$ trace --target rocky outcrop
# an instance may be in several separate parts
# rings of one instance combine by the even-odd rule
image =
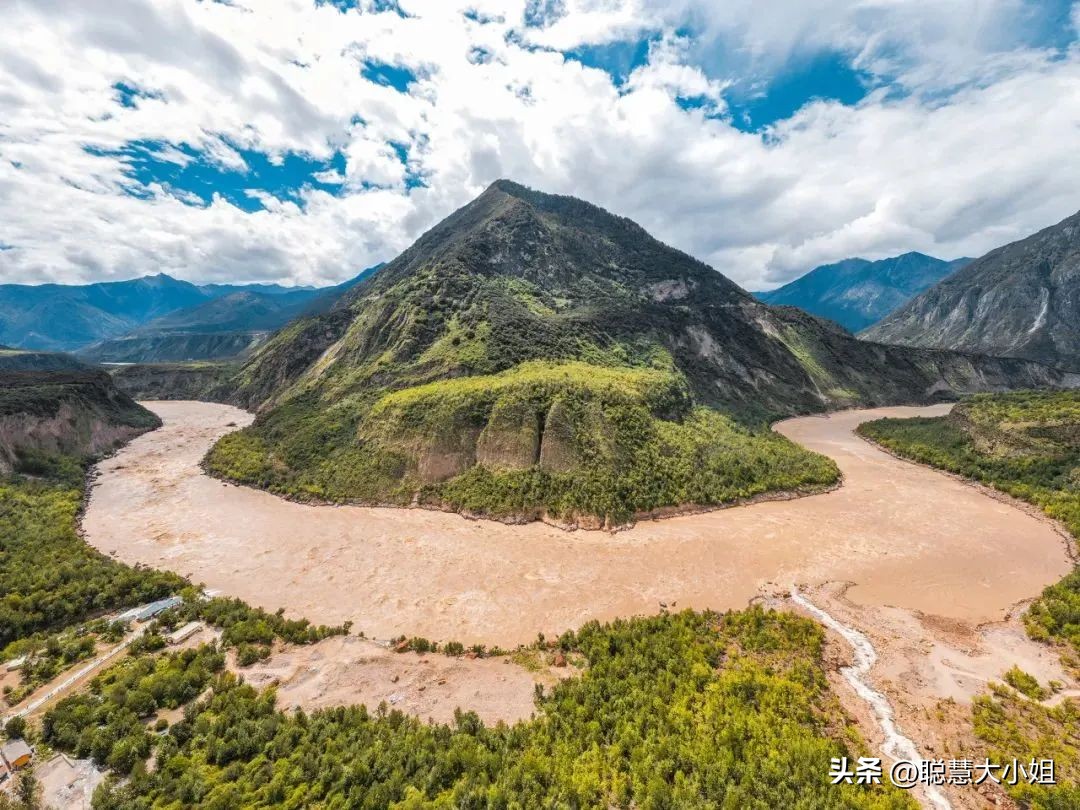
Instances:
[[[539,462],[541,452],[541,429],[544,419],[529,403],[520,401],[498,402],[493,409],[487,424],[477,440],[476,462],[494,470],[524,470]]]

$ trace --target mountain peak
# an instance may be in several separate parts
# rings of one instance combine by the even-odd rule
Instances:
[[[537,293],[573,301],[588,299],[584,291],[591,284],[599,288],[624,287],[639,296],[654,284],[671,284],[719,303],[746,300],[746,293],[725,277],[698,260],[655,239],[634,222],[574,197],[543,193],[505,178],[490,184],[482,194],[435,225],[377,275],[371,284],[356,288],[350,301],[386,292],[405,278],[415,278],[436,272],[457,279],[458,289],[450,297],[457,300],[465,288],[476,288],[484,278],[505,277],[517,278],[536,286]]]
[[[866,328],[908,301],[912,297],[945,278],[958,267],[956,262],[948,262],[914,251],[899,256],[873,261],[862,259],[848,259],[815,268],[799,278],[775,290],[758,294],[759,299],[774,305],[791,305],[836,322],[853,332]]]
[[[501,178],[492,182],[488,187],[486,191],[499,191],[514,196],[525,198],[537,192],[528,187],[507,178]]]
[[[1080,212],[1028,237],[996,249],[970,263],[938,285],[929,289],[864,333],[871,340],[913,346],[950,348],[1047,362],[1072,370],[1080,370],[1080,356],[1075,347],[1080,344],[1080,299],[1074,294],[1080,283]]]

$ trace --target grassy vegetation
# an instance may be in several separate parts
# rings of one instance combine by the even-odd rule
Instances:
[[[958,405],[950,416],[933,419],[886,419],[862,424],[859,433],[900,455],[968,477],[1029,502],[1061,521],[1076,538],[1080,538],[1080,392],[1022,392],[997,395],[978,395]],[[1080,653],[1080,571],[1074,571],[1060,582],[1047,588],[1024,616],[1029,633],[1037,639],[1067,642]]]
[[[811,620],[755,609],[723,615],[690,613],[588,625],[562,642],[588,660],[588,668],[538,699],[538,717],[514,726],[485,727],[474,714],[459,714],[453,725],[429,725],[397,712],[353,707],[287,715],[275,711],[273,690],[260,693],[220,670],[221,657],[209,648],[159,658],[124,661],[95,680],[90,693],[64,700],[45,716],[44,737],[53,747],[92,757],[128,780],[109,779],[95,796],[95,808],[190,807],[347,807],[362,808],[479,807],[777,808],[913,808],[912,797],[888,786],[829,785],[829,757],[862,754],[862,744],[828,688],[821,661],[823,633]],[[162,737],[147,730],[156,711],[202,692],[209,685],[211,693],[192,703]],[[153,770],[142,764],[154,754]]]
[[[208,457],[208,467],[218,475],[295,496],[332,500],[407,504],[418,498],[422,503],[501,518],[549,515],[569,521],[589,516],[613,525],[631,519],[635,514],[673,506],[723,504],[773,490],[795,490],[832,485],[839,474],[830,460],[802,449],[770,431],[751,429],[709,408],[694,407],[683,377],[664,368],[597,366],[580,362],[532,361],[499,374],[450,379],[392,391],[367,399],[351,399],[322,413],[284,420],[292,429],[286,434],[267,423],[223,438]]]
[[[985,754],[992,762],[1000,764],[1016,760],[1027,767],[1032,760],[1054,759],[1057,784],[1053,786],[1022,784],[1005,787],[1010,796],[1024,807],[1039,810],[1072,810],[1080,805],[1080,710],[1074,701],[1067,700],[1054,707],[1048,707],[998,685],[991,687],[990,693],[974,700],[973,716],[976,735],[988,745]]]

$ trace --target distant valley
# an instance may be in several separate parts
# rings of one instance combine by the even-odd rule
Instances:
[[[759,300],[775,305],[795,306],[813,314],[834,321],[853,333],[869,327],[907,302],[916,295],[944,279],[973,260],[966,258],[947,261],[915,252],[910,252],[899,256],[875,261],[858,258],[846,259],[836,263],[820,266],[782,287],[766,292],[754,293]]]
[[[973,352],[1032,359],[1080,372],[1080,212],[1031,236],[992,251],[920,295],[861,335],[868,340],[922,347],[947,347]]]
[[[0,285],[0,343],[16,348],[77,353],[87,362],[168,362],[236,357],[250,352],[272,332],[301,315],[322,312],[329,308],[341,293],[377,269],[377,265],[338,285],[323,288],[289,287],[273,284],[212,284],[200,286],[162,274],[125,281],[80,285]]]

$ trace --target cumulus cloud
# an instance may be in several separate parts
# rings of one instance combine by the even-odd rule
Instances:
[[[500,176],[585,198],[638,221],[660,238],[701,258],[748,288],[774,286],[817,264],[854,255],[878,257],[915,249],[947,257],[976,254],[1050,224],[1080,208],[1080,49],[1025,0],[751,2],[564,0],[400,0],[401,13],[368,2],[345,10],[307,0],[233,0],[230,4],[182,0],[13,0],[0,38],[0,281],[80,281],[166,272],[188,279],[331,283],[396,254],[427,228]],[[856,105],[817,100],[760,134],[740,131],[725,110],[725,94],[739,85],[761,85],[794,60],[818,52],[841,53],[877,87]],[[148,144],[157,160],[240,178],[249,211],[224,190],[207,198],[175,184],[132,173],[131,144]],[[648,38],[648,58],[623,81],[563,54],[567,49]],[[315,166],[288,196],[260,184],[251,154],[282,166],[289,155],[302,155]],[[406,92],[364,75],[372,62],[408,72]],[[1071,8],[1073,27],[1080,25],[1080,2]]]

